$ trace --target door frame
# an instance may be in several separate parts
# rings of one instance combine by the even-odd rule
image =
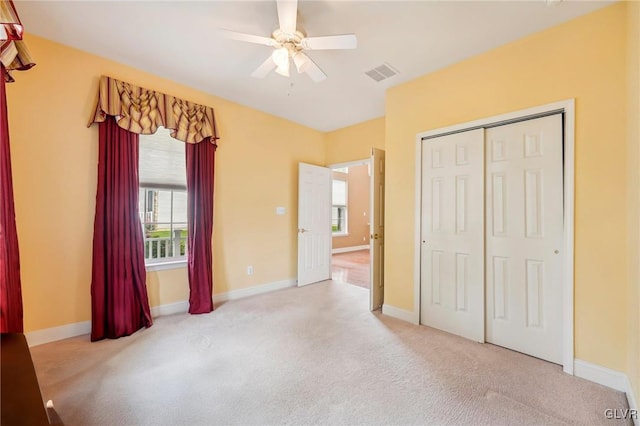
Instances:
[[[493,126],[511,121],[518,121],[544,114],[563,113],[563,186],[564,208],[563,248],[562,301],[562,356],[563,372],[574,375],[574,256],[575,152],[575,98],[516,111],[422,132],[416,135],[415,213],[414,252],[414,299],[413,320],[414,324],[420,324],[420,305],[421,297],[420,293],[421,261],[421,234],[422,214],[421,207],[422,185],[422,142],[424,138],[431,138],[473,129]]]
[[[371,158],[364,158],[366,159],[355,160],[347,162],[336,163],[325,166],[333,171],[334,169],[364,165],[368,165],[371,169],[372,165],[371,162]],[[368,291],[371,292],[372,280],[373,278],[370,273],[369,283],[369,287]],[[369,187],[370,197],[372,196],[371,189],[371,183],[369,183]],[[372,213],[370,210],[369,215],[369,220],[371,220]],[[371,255],[371,244],[369,244],[369,251]],[[348,212],[347,215],[348,218]],[[333,255],[333,253],[330,254]],[[331,264],[331,258],[330,261]]]

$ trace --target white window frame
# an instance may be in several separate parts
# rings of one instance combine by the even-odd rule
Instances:
[[[178,184],[173,184],[168,181],[164,183],[160,180],[152,183],[146,182],[139,182],[139,191],[145,191],[144,198],[144,207],[139,213],[140,222],[143,235],[143,255],[145,259],[145,268],[147,272],[172,269],[185,268],[187,265],[187,236],[184,241],[185,256],[176,256],[161,258],[158,260],[148,259],[146,255],[147,254],[146,221],[148,210],[152,213],[153,209],[148,209],[147,205],[149,198],[146,192],[147,190],[158,191],[170,191],[171,195],[170,212],[170,228],[169,246],[175,246],[173,229],[174,225],[174,191],[186,192],[186,179],[184,185]],[[155,249],[160,253],[160,245]],[[145,143],[141,136],[141,144]],[[149,251],[153,250],[150,246]],[[164,249],[167,250],[167,245]]]
[[[173,209],[174,205],[174,192],[187,192],[182,188],[176,188],[155,186],[146,186],[143,184],[139,186],[139,191],[144,191],[144,209],[140,213],[140,217],[143,234],[144,246],[143,251],[145,258],[145,267],[147,271],[154,271],[181,268],[187,266],[187,256],[186,249],[187,241],[186,236],[184,241],[185,249],[185,256],[175,256],[153,259],[147,258],[147,250],[154,250],[151,246],[148,249],[147,244],[148,240],[145,235],[147,222],[145,219],[148,211],[147,204],[149,199],[147,191],[161,191],[170,192],[171,196],[170,209],[170,220],[169,224],[170,232],[169,242],[165,246],[165,250],[170,246],[175,247],[173,231],[174,231]],[[159,245],[156,248],[157,251],[161,250]],[[162,222],[162,224],[166,224],[167,222]],[[182,224],[187,222],[178,222]]]
[[[332,210],[337,207],[338,209],[342,208],[344,212],[344,229],[336,231],[332,231],[332,236],[335,237],[349,236],[348,229],[348,195],[349,187],[347,179],[339,179],[332,177],[332,181],[341,181],[345,183],[345,204],[343,205],[332,204]],[[332,228],[333,226],[333,210],[332,212]]]

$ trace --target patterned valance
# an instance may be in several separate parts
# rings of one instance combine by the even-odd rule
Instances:
[[[27,70],[35,65],[26,44],[22,41],[23,33],[23,28],[12,0],[0,0],[0,63],[6,68],[5,79],[6,83],[14,81],[10,73],[15,70]]]
[[[115,116],[119,127],[138,134],[154,134],[160,125],[171,130],[171,137],[187,143],[198,143],[202,141],[209,141],[215,145],[218,138],[215,122],[213,108],[184,100],[159,92],[147,89],[105,76],[101,76],[99,85],[97,105],[89,124],[105,121],[107,115]]]
[[[23,33],[24,29],[22,25],[12,0],[2,0],[0,3],[0,40],[23,40]]]

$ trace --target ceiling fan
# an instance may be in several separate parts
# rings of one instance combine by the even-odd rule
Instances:
[[[305,73],[315,82],[320,82],[327,78],[326,74],[302,51],[307,50],[356,49],[357,45],[357,39],[355,34],[338,35],[315,37],[308,37],[301,31],[297,30],[297,0],[277,0],[277,8],[279,24],[279,28],[273,32],[271,37],[267,37],[236,32],[227,30],[223,30],[224,35],[230,39],[265,45],[275,48],[271,54],[251,75],[256,78],[264,78],[274,69],[279,74],[288,77],[292,60],[298,73]]]

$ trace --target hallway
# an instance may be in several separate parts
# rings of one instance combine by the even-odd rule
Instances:
[[[346,283],[369,289],[370,277],[370,255],[369,250],[360,250],[351,252],[332,254],[332,280]]]

